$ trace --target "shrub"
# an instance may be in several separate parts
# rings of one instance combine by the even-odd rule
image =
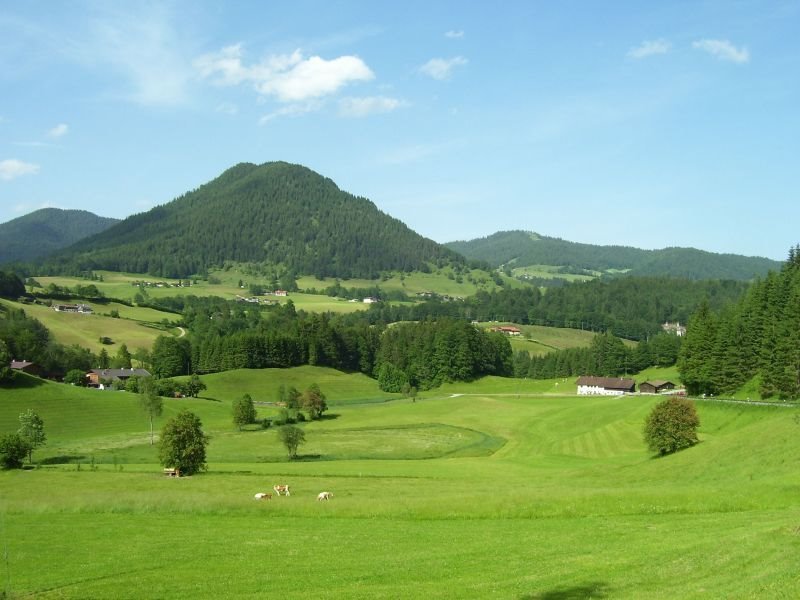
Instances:
[[[31,450],[30,444],[25,438],[20,435],[15,433],[6,435],[0,438],[0,465],[4,469],[15,469],[22,468],[24,458]]]
[[[697,430],[699,422],[694,402],[677,396],[671,396],[654,407],[646,420],[644,430],[644,439],[649,449],[662,455],[670,454],[698,443]]]

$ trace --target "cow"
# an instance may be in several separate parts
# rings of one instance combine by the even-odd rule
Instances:
[[[333,495],[332,493],[327,491],[323,491],[318,494],[317,499],[318,501],[325,500],[329,500]]]
[[[281,495],[290,496],[290,492],[289,485],[274,485],[273,488],[274,492],[279,496]]]
[[[260,492],[255,494],[254,498],[257,500],[271,500],[273,494]]]

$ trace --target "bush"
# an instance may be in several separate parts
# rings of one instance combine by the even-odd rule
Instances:
[[[86,375],[84,371],[80,369],[70,369],[66,374],[64,378],[64,383],[67,384],[82,386],[86,385]]]
[[[0,438],[0,465],[4,469],[17,469],[22,468],[24,457],[31,451],[32,447],[28,441],[20,435],[15,433],[6,435]]]
[[[699,423],[694,402],[677,396],[672,396],[655,406],[646,420],[644,430],[644,439],[649,449],[654,452],[658,452],[661,456],[673,453],[699,443],[696,431]]]

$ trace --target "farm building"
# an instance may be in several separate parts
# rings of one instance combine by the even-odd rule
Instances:
[[[632,379],[624,378],[613,378],[589,376],[580,376],[576,382],[578,395],[621,395],[625,393],[633,393],[635,390],[635,383]]]
[[[512,326],[500,326],[496,327],[493,327],[488,330],[495,332],[499,332],[511,336],[520,336],[522,332],[519,328]]]
[[[151,375],[147,370],[143,369],[129,368],[130,369],[123,368],[119,369],[92,369],[86,376],[88,381],[88,385],[92,387],[100,387],[104,381],[124,381],[133,376],[148,377]]]
[[[649,381],[644,382],[639,385],[639,391],[642,393],[656,394],[674,390],[675,384],[669,381],[657,380]]]
[[[42,371],[40,367],[34,363],[29,361],[23,360],[12,360],[9,367],[13,370],[18,371],[37,376],[42,376]]]
[[[54,304],[52,307],[54,311],[59,312],[67,312],[85,314],[92,314],[93,312],[92,308],[85,304]]]

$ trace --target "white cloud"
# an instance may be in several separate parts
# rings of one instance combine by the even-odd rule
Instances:
[[[40,169],[39,165],[28,163],[15,159],[8,159],[6,160],[0,161],[0,179],[8,181],[20,176],[32,174],[36,174]]]
[[[449,38],[450,39],[458,39],[463,38],[465,34],[463,30],[450,30],[444,33],[445,37]]]
[[[463,66],[468,63],[467,59],[460,56],[449,59],[436,58],[430,60],[419,68],[420,72],[438,80],[445,80],[450,78],[453,69],[458,66]]]
[[[69,129],[67,124],[59,124],[50,130],[48,132],[48,136],[52,138],[59,138],[67,134]]]
[[[744,46],[740,49],[736,48],[732,43],[727,40],[719,40],[706,39],[693,42],[692,47],[702,50],[722,60],[728,61],[740,64],[749,62],[750,58],[749,51]]]
[[[646,58],[650,56],[669,53],[671,45],[668,41],[661,39],[657,40],[653,40],[645,41],[635,48],[631,48],[627,54],[628,57],[638,59]]]
[[[102,6],[100,15],[90,20],[87,39],[65,49],[81,62],[94,66],[105,64],[109,66],[115,74],[125,78],[129,89],[121,94],[128,99],[144,105],[180,105],[188,99],[187,88],[190,77],[190,68],[185,59],[186,49],[182,46],[183,38],[181,26],[177,24],[177,17],[166,4],[131,4],[130,10],[123,4],[112,4]]]
[[[267,114],[260,118],[259,124],[263,125],[277,118],[286,116],[291,117],[295,117],[319,110],[323,106],[323,102],[318,100],[313,100],[308,102],[291,104],[284,106],[272,112]]]
[[[373,114],[387,113],[408,105],[404,100],[382,96],[371,96],[369,97],[352,97],[344,98],[339,101],[339,113],[341,116],[358,118],[367,116]]]
[[[194,63],[202,79],[209,79],[216,85],[227,86],[250,82],[259,94],[274,97],[283,102],[301,102],[333,94],[349,83],[374,79],[374,72],[357,56],[342,56],[328,61],[318,56],[304,57],[300,50],[287,55],[272,55],[257,63],[247,67],[243,62],[242,44],[224,47],[220,52],[202,55]]]

